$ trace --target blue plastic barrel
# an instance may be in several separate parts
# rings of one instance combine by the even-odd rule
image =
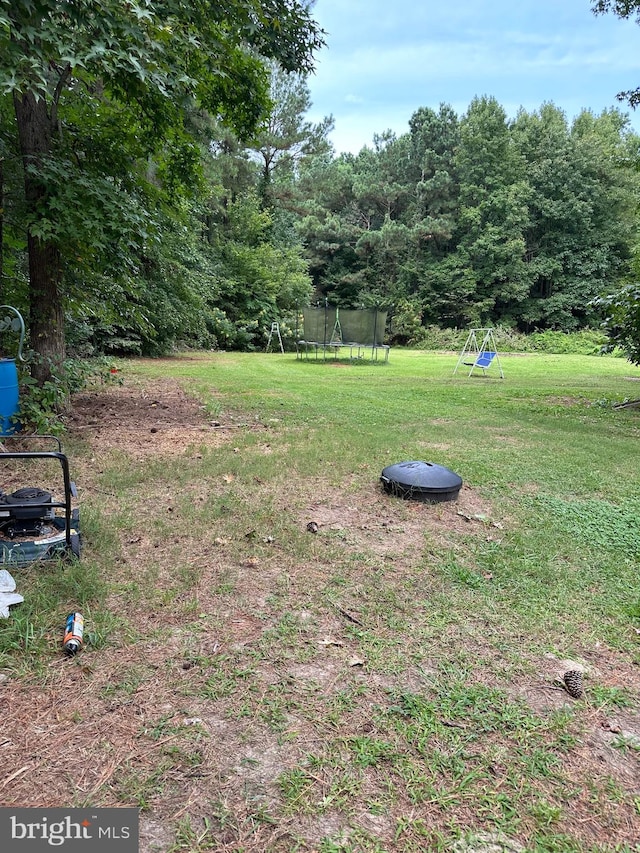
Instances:
[[[9,358],[0,358],[0,435],[10,435],[14,433],[17,428],[16,422],[10,419],[18,414],[19,402],[18,379],[15,359]]]

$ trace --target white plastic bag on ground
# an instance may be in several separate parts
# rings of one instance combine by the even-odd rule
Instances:
[[[16,584],[14,578],[8,571],[4,569],[0,571],[0,618],[9,618],[9,609],[11,605],[23,602],[24,598],[19,594],[15,593]]]

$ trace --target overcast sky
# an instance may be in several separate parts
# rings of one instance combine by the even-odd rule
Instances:
[[[610,14],[594,17],[589,0],[350,0],[317,0],[312,14],[327,33],[327,46],[318,54],[316,74],[309,79],[313,107],[308,117],[314,122],[331,113],[336,121],[332,139],[337,152],[350,151],[357,153],[364,145],[372,145],[373,135],[391,128],[397,135],[407,132],[410,116],[421,106],[437,109],[440,103],[450,104],[461,117],[476,94],[494,96],[512,119],[520,107],[533,112],[548,100],[564,110],[570,121],[584,107],[597,113],[612,106],[629,113],[633,128],[640,133],[640,110],[634,111],[614,97],[620,91],[640,86],[640,26],[632,20],[623,21]]]

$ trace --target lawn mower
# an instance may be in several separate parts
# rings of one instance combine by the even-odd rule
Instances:
[[[7,450],[4,445],[0,446],[0,462],[11,460],[56,460],[61,464],[63,485],[63,498],[55,501],[53,494],[37,486],[24,486],[8,494],[0,490],[0,565],[24,566],[31,563],[69,556],[79,557],[81,546],[79,528],[79,510],[72,507],[72,498],[77,498],[76,486],[70,479],[68,459],[62,451],[60,440],[54,436],[13,436],[9,440],[12,446],[28,447],[30,441],[52,442],[57,450]]]

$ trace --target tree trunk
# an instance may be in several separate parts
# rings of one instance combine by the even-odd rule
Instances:
[[[51,379],[57,367],[62,365],[65,355],[64,317],[60,289],[62,268],[60,251],[56,242],[44,240],[33,233],[30,226],[27,236],[27,244],[29,264],[30,330],[30,344],[36,355],[32,367],[32,375],[40,385]],[[31,220],[36,222],[40,210],[47,201],[47,188],[40,176],[44,159],[51,151],[53,123],[44,98],[37,99],[32,93],[13,96],[21,152],[24,168],[25,197]]]

